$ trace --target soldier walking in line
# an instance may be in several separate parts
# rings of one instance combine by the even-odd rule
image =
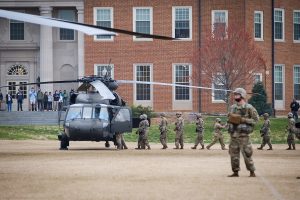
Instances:
[[[196,114],[196,132],[197,136],[195,140],[195,144],[193,148],[192,146],[191,149],[197,149],[198,144],[201,144],[201,149],[204,149],[203,137],[204,127],[204,121],[203,121],[201,113],[197,113],[199,114]]]
[[[260,131],[262,139],[262,143],[260,147],[256,149],[261,150],[262,150],[265,145],[268,144],[269,148],[269,149],[266,150],[272,150],[272,145],[270,141],[270,124],[269,115],[268,113],[264,113],[263,115],[264,119],[264,123]]]
[[[287,139],[288,147],[286,150],[293,150],[291,149],[295,150],[296,149],[295,146],[295,135],[294,131],[295,123],[295,119],[293,117],[293,113],[288,113],[288,117],[289,121],[286,129],[288,133]],[[292,149],[291,147],[292,145]]]
[[[140,114],[140,119],[142,119],[143,120],[139,123],[139,127],[137,131],[139,135],[138,144],[138,148],[136,149],[145,149],[146,146],[149,151],[151,149],[148,141],[148,135],[149,123],[147,119],[147,115],[146,114],[142,114],[141,116]]]
[[[250,104],[246,103],[246,91],[242,88],[236,88],[233,93],[234,93],[234,98],[236,103],[231,106],[230,114],[229,112],[228,116],[228,120],[229,126],[228,131],[230,134],[230,139],[229,152],[231,159],[231,165],[233,174],[227,177],[237,177],[239,176],[238,172],[240,171],[240,152],[242,153],[246,166],[247,170],[250,171],[250,177],[255,177],[255,169],[254,162],[252,158],[253,151],[249,136],[249,134],[253,132],[254,126],[257,122],[259,118],[256,109]]]
[[[161,113],[160,115],[161,119],[159,126],[160,134],[160,141],[163,146],[162,150],[163,149],[167,149],[168,148],[167,143],[167,139],[168,125],[168,121],[167,121],[165,113]]]
[[[176,115],[177,118],[175,123],[175,127],[174,131],[176,132],[175,141],[175,148],[173,149],[179,149],[179,148],[179,144],[181,148],[180,149],[183,149],[184,147],[184,138],[183,140],[184,132],[184,119],[182,118],[182,114],[181,112],[177,112]]]
[[[222,125],[221,123],[221,119],[220,118],[216,118],[216,120],[214,126],[214,138],[213,140],[206,148],[209,150],[211,146],[212,146],[218,141],[219,141],[221,146],[222,150],[226,150],[224,142],[224,138],[222,133],[222,129],[226,128],[226,125]]]

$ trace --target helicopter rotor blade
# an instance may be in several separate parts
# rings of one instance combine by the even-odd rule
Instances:
[[[48,84],[63,83],[69,83],[80,82],[80,80],[65,80],[63,81],[54,81],[38,82],[26,83],[11,85],[0,86],[0,88],[3,88],[15,86],[22,86],[31,85],[44,84]]]
[[[98,80],[91,82],[90,84],[96,88],[96,89],[99,93],[102,99],[106,99],[113,100],[115,99],[115,97],[111,91],[109,90],[105,84]]]

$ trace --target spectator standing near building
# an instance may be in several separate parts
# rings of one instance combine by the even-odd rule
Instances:
[[[37,93],[37,99],[38,107],[38,111],[43,111],[44,106],[43,103],[44,99],[44,95],[42,91],[41,90],[40,88]]]
[[[57,90],[55,90],[55,93],[53,95],[53,99],[54,103],[53,104],[53,110],[56,111],[57,111],[58,107],[58,103],[60,95],[59,94]]]
[[[63,95],[63,106],[67,106],[68,104],[69,95],[68,94],[66,91],[67,90],[64,90]]]
[[[49,91],[48,98],[48,111],[52,111],[53,95],[52,97],[51,91],[50,93]]]
[[[7,107],[7,111],[10,112],[12,111],[12,107],[13,99],[11,93],[12,92],[10,92],[6,94],[6,101]]]
[[[0,89],[0,112],[2,110],[3,96],[3,95]]]
[[[297,103],[296,99],[293,99],[293,100],[290,105],[291,111],[293,115],[293,117],[295,120],[296,122],[298,119],[298,113],[297,113],[299,109],[299,106],[300,108],[298,101]]]
[[[24,96],[21,90],[19,89],[18,88],[18,93],[16,95],[17,102],[18,106],[17,104],[18,108],[17,106],[17,111],[23,111],[22,107]]]
[[[47,112],[48,108],[48,93],[49,92],[45,91],[43,97],[44,110],[46,110]]]
[[[61,90],[59,92],[58,108],[58,111],[61,111],[63,106],[63,94]]]
[[[36,111],[36,104],[37,98],[37,94],[34,88],[32,87],[30,91],[29,92],[29,98],[31,107],[31,111]]]

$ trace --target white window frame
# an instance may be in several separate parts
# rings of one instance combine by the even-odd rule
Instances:
[[[216,100],[215,97],[215,90],[210,91],[212,92],[212,103],[227,103],[223,100]],[[212,83],[212,87],[214,90],[215,86],[214,82],[212,82]],[[217,75],[222,75],[222,73],[217,73]],[[223,84],[217,84],[220,85],[225,85]]]
[[[298,66],[297,64],[293,66],[293,98],[295,98],[295,69],[296,67],[300,69],[300,63]],[[298,102],[300,99],[296,99]],[[296,83],[300,85],[300,81],[299,83]]]
[[[190,34],[189,38],[176,38],[178,40],[172,40],[175,41],[191,41],[192,39],[193,28],[192,24],[193,26],[192,13],[192,6],[173,6],[172,9],[172,37],[175,38],[175,25],[176,11],[177,8],[188,8],[189,10],[189,20]]]
[[[133,7],[133,31],[136,32],[136,10],[139,9],[149,9],[150,11],[150,34],[153,34],[153,8],[151,7]],[[153,41],[153,38],[141,38],[134,36],[133,37],[133,41]]]
[[[277,42],[284,42],[285,40],[285,14],[284,9],[279,8],[275,8],[274,11],[274,41]],[[282,39],[275,39],[275,11],[282,11]]]
[[[262,82],[262,73],[253,73],[253,78],[254,84],[256,84],[255,81],[255,76],[259,76],[259,81]]]
[[[133,92],[133,96],[134,104],[136,105],[140,105],[153,107],[153,84],[150,84],[150,100],[137,100],[137,95],[136,97],[137,89],[136,83],[132,85],[134,89]],[[154,81],[153,80],[153,64],[151,63],[137,63],[133,64],[133,80],[136,81],[137,81],[136,76],[137,70],[137,66],[150,66],[150,82]]]
[[[58,28],[58,40],[62,42],[71,42],[77,40],[75,39],[76,37],[75,30],[69,29],[67,30],[73,31],[73,36],[75,37],[71,40],[62,40],[60,39],[60,35],[61,29],[68,29],[66,28]],[[74,12],[74,18],[73,20],[75,23],[76,19],[76,15],[75,10],[71,10]],[[61,17],[59,16],[60,12],[60,11],[65,10],[69,10],[67,9],[60,9],[62,10],[58,10],[58,17]],[[64,20],[66,19],[58,18]]]
[[[280,110],[284,110],[285,108],[285,65],[283,64],[275,64],[274,67],[275,68],[275,66],[281,66],[282,68],[282,79],[283,89],[282,93],[283,91],[283,96],[282,100],[276,100],[275,97],[276,93],[275,95],[275,83],[276,83],[274,79],[274,95],[275,109]],[[273,70],[275,71],[275,69]],[[275,77],[274,78],[275,80]]]
[[[294,14],[295,12],[299,12],[300,14],[300,10],[294,10],[293,13],[293,42],[296,43],[300,43],[300,38],[299,40],[295,40],[294,37],[294,32],[295,34],[294,29],[294,25],[295,23],[294,18]]]
[[[111,71],[111,78],[114,79],[114,64],[94,64],[94,75],[96,75],[97,77],[98,73],[98,66],[101,66],[99,67],[104,66],[111,66],[112,70]]]
[[[263,11],[254,11],[254,37],[255,41],[264,41],[264,24]],[[255,23],[256,25],[255,18],[255,14],[260,14],[260,18],[261,20],[260,24],[261,28],[261,36],[260,38],[256,38],[255,35]]]
[[[97,25],[97,10],[102,9],[109,9],[110,11],[111,24],[111,28],[114,28],[114,20],[113,15],[114,17],[113,11],[113,7],[94,7],[93,10],[93,21],[94,25],[98,26]],[[105,41],[103,42],[107,41],[109,42],[114,41],[114,36],[110,36],[110,40],[109,38],[97,38],[97,35],[94,36],[94,41]]]
[[[179,65],[188,65],[189,69],[189,78],[190,76],[191,78],[192,73],[192,64],[190,63],[173,63],[173,84],[176,84],[176,66]],[[177,87],[173,86],[173,101],[182,102],[188,102],[192,101],[192,90],[193,89],[189,88],[189,97],[191,97],[187,100],[176,100],[176,88]],[[191,79],[190,77],[189,79],[189,85],[192,85],[192,81]]]
[[[226,24],[225,31],[226,32],[227,27],[228,29],[228,10],[212,10],[211,13],[212,17],[211,26],[212,35],[215,35],[213,34],[214,30],[215,15],[216,12],[225,12],[225,18],[226,22],[225,20]],[[227,39],[227,35],[226,33],[226,37]]]

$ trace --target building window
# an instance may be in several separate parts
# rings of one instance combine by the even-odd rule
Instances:
[[[149,34],[153,34],[153,23],[152,8],[146,8],[142,7],[144,8],[133,8],[133,29],[135,32]],[[144,38],[141,36],[133,36],[134,40],[153,40],[150,38]]]
[[[293,74],[294,80],[294,97],[296,100],[300,100],[300,65],[295,65],[294,68],[294,76]]]
[[[284,39],[284,10],[282,9],[275,9],[274,12],[274,37],[275,37],[274,39],[278,41],[283,41]]]
[[[190,65],[186,64],[176,64],[175,67],[175,84],[184,85],[190,85],[191,67]],[[190,100],[190,88],[186,87],[175,86],[175,100]]]
[[[260,73],[255,73],[253,74],[254,84],[257,84],[258,82],[262,82],[262,74]]]
[[[69,21],[75,21],[75,14],[74,10],[59,10],[58,13],[58,18],[61,19]],[[59,36],[60,40],[74,40],[74,30],[70,29],[60,28],[59,31]]]
[[[294,41],[300,42],[300,11],[294,11],[293,15],[294,31]]]
[[[222,90],[212,90],[212,100],[215,101],[220,101],[224,102],[224,101],[226,97],[225,84],[224,84],[226,80],[225,81],[225,76],[221,74],[216,74],[214,77],[212,87],[214,89],[224,89]]]
[[[24,40],[24,22],[15,20],[10,20],[10,40]]]
[[[283,100],[283,65],[275,65],[274,74],[275,78],[274,76],[274,82],[275,96],[275,100]]]
[[[172,35],[174,38],[187,39],[192,39],[192,7],[173,7],[172,10],[172,25],[173,23]]]
[[[99,8],[94,8],[94,24],[98,26],[108,27],[109,28],[113,28],[113,8],[109,7],[101,7]],[[113,36],[97,35],[93,38],[96,40],[113,40]]]
[[[12,65],[8,70],[7,75],[17,75],[19,76],[28,75],[28,73],[26,69],[23,65],[15,64],[16,65]]]
[[[261,11],[255,11],[254,14],[254,38],[257,40],[263,40],[263,12]]]
[[[107,76],[111,78],[114,78],[114,65],[112,64],[95,64],[94,67],[94,75],[99,76]]]
[[[213,10],[212,13],[212,32],[214,36],[223,38],[226,37],[226,30],[228,26],[228,11],[226,10]]]
[[[140,64],[135,66],[135,77],[136,81],[150,82],[151,80],[151,65],[147,64]],[[151,85],[149,84],[136,83],[136,100],[151,100]]]

